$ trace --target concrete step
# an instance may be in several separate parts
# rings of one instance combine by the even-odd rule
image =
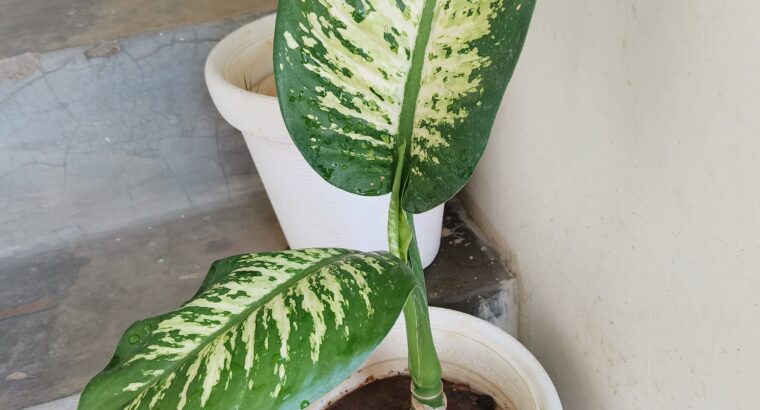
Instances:
[[[512,335],[517,336],[518,314],[517,281],[514,275],[502,264],[494,247],[471,219],[459,199],[455,198],[446,204],[442,236],[441,249],[436,259],[426,270],[426,278],[428,289],[429,303],[433,306],[443,307],[468,313],[488,321]]]
[[[273,12],[276,7],[276,0],[227,0],[223,1],[191,0],[136,1],[132,0],[60,0],[51,2],[47,0],[0,0],[0,9],[2,13],[0,23],[0,59],[30,52],[36,53],[89,44],[104,42],[137,34],[173,29],[240,15]]]
[[[249,16],[28,56],[0,78],[0,267],[0,399],[0,410],[15,410],[45,402],[45,409],[75,408],[76,394],[108,361],[123,330],[134,321],[173,309],[194,294],[211,262],[230,254],[283,249],[287,246],[240,135],[219,117],[206,94],[202,72],[206,54],[221,37],[253,17]],[[516,280],[500,263],[491,245],[484,241],[456,199],[447,206],[440,255],[426,271],[430,303],[483,317],[514,335],[517,325]],[[0,8],[10,0],[0,0]]]

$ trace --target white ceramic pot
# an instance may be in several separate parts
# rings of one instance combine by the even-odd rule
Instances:
[[[345,192],[322,180],[303,158],[288,134],[276,98],[248,91],[249,86],[273,73],[272,48],[275,14],[255,21],[233,32],[216,45],[208,57],[205,68],[206,82],[215,105],[226,120],[242,132],[257,169],[287,240],[291,248],[339,247],[366,251],[388,249],[386,226],[389,196],[363,197]],[[431,264],[439,249],[443,210],[443,205],[414,217],[423,265]]]
[[[532,354],[513,337],[496,327],[480,319],[460,312],[439,308],[429,308],[434,341],[441,361],[444,379],[468,385],[477,393],[491,395],[501,410],[561,410],[562,408],[556,389],[546,372]],[[311,404],[308,410],[319,410],[365,384],[368,379],[379,379],[405,372],[407,368],[406,341],[404,322],[402,316],[379,347],[361,367],[358,371],[327,395]]]

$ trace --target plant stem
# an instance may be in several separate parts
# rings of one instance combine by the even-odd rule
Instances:
[[[418,282],[418,287],[404,307],[404,311],[409,349],[409,366],[413,381],[412,393],[415,399],[420,403],[435,409],[445,408],[445,397],[441,377],[441,367],[433,341],[430,323],[424,275],[414,230],[412,214],[406,213],[412,233],[412,239],[408,254],[410,263]]]
[[[394,181],[389,211],[388,228],[389,249],[393,254],[409,264],[415,276],[417,286],[405,304],[404,311],[407,337],[410,375],[412,379],[412,397],[414,408],[446,409],[446,400],[441,379],[441,368],[432,337],[432,331],[430,325],[424,274],[416,238],[412,214],[403,210],[401,206],[400,193],[404,156],[401,154]],[[402,145],[399,149],[403,153],[406,147]]]

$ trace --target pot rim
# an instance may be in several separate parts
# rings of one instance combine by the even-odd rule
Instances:
[[[270,102],[277,102],[277,97],[252,92],[238,86],[226,77],[225,73],[235,59],[243,52],[250,48],[259,47],[267,40],[273,37],[273,29],[276,17],[276,12],[254,20],[238,28],[227,35],[213,47],[207,58],[205,66],[205,75],[207,83],[213,83],[222,87],[242,93],[251,98],[260,99]]]
[[[506,397],[510,400],[517,398],[506,393],[503,386],[514,385],[513,381],[519,379],[524,391],[537,408],[544,410],[561,410],[562,406],[556,389],[549,376],[535,357],[516,339],[501,329],[475,316],[443,308],[430,307],[430,317],[434,338],[439,349],[443,347],[444,351],[439,350],[445,378],[455,382],[470,384],[476,392],[494,395],[498,402],[497,396]],[[399,351],[406,346],[404,318],[402,314],[379,347],[350,377],[310,406],[309,410],[320,409],[367,384],[373,380],[407,373],[406,352]],[[493,365],[500,367],[499,363],[512,368],[513,378],[490,380],[482,369],[470,367],[461,363],[471,358],[456,360],[451,349],[452,344],[461,347],[461,352],[471,348],[475,357],[482,356],[476,352],[488,351],[499,358]],[[460,344],[462,340],[466,340],[465,347]]]
[[[534,397],[546,399],[544,409],[561,409],[559,398],[555,387],[548,374],[535,356],[521,343],[513,336],[494,325],[478,317],[457,311],[438,307],[430,307],[431,325],[435,333],[436,330],[463,337],[476,341],[481,345],[507,359],[518,372],[520,376],[528,385]],[[452,329],[451,323],[462,323],[463,321],[466,327]]]
[[[277,97],[265,95],[249,91],[229,79],[227,75],[235,64],[241,64],[239,56],[245,52],[256,48],[269,47],[273,38],[276,14],[271,14],[256,19],[242,26],[230,33],[214,46],[207,58],[204,69],[206,84],[210,95],[217,109],[228,123],[248,136],[261,135],[255,131],[260,129],[264,123],[270,125],[278,122],[284,125]],[[267,140],[277,143],[293,143],[289,139],[277,134],[276,138],[266,137]]]

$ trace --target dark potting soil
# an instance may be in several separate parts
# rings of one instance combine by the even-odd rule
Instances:
[[[347,395],[334,404],[328,406],[328,410],[409,410],[411,406],[411,398],[410,387],[411,379],[407,376],[396,376],[374,381]],[[491,396],[473,393],[468,386],[444,381],[444,388],[447,398],[447,410],[496,410],[495,402]]]

